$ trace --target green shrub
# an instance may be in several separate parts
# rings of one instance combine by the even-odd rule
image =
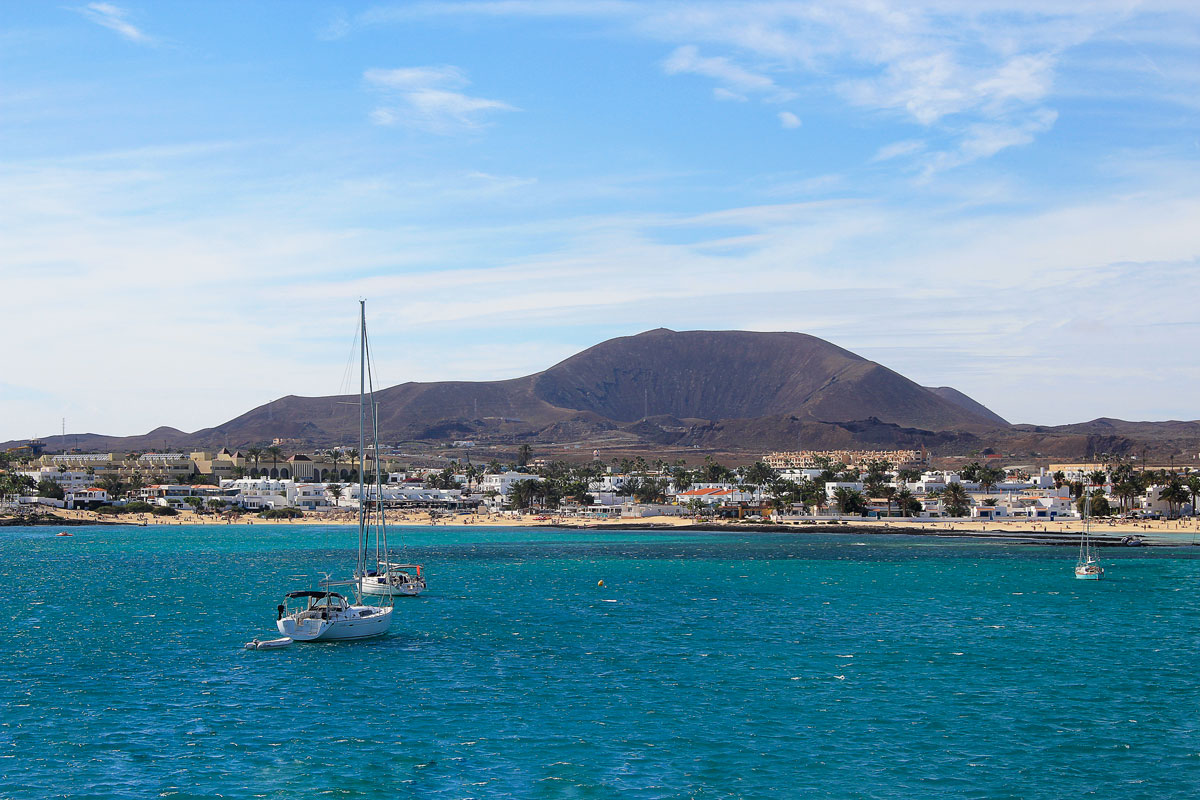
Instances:
[[[299,509],[287,507],[278,509],[269,509],[260,513],[259,516],[264,519],[291,519],[303,517],[303,512]]]
[[[179,513],[174,509],[169,507],[159,506],[154,506],[151,511],[152,514],[156,516],[175,516]]]
[[[143,501],[134,501],[127,503],[124,507],[124,511],[128,513],[152,513],[156,507]]]
[[[118,515],[122,513],[122,509],[111,505],[102,505],[95,509],[96,513],[106,515]]]
[[[51,480],[43,480],[38,482],[37,487],[38,492],[41,497],[63,500],[65,496],[64,488],[58,482]]]

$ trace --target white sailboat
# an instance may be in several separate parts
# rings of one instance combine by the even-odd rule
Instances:
[[[1085,495],[1083,511],[1083,529],[1081,535],[1079,554],[1075,568],[1075,578],[1081,580],[1098,580],[1104,575],[1104,570],[1098,560],[1095,546],[1090,536],[1091,500],[1091,492],[1090,487],[1085,487]]]
[[[426,587],[422,564],[401,564],[384,561],[378,563],[377,570],[367,572],[360,580],[362,594],[376,596],[418,596]]]
[[[297,641],[318,641],[363,639],[385,634],[389,630],[393,613],[391,596],[386,594],[377,606],[363,603],[361,583],[370,536],[365,498],[365,469],[366,381],[368,357],[365,310],[365,301],[360,301],[361,326],[360,345],[360,431],[359,496],[360,500],[358,545],[354,579],[338,581],[322,580],[319,591],[304,590],[289,592],[277,609],[277,627],[282,635]],[[331,590],[343,586],[352,588],[356,596],[353,604],[342,594]],[[376,473],[379,473],[377,418],[372,412],[376,451]]]
[[[366,373],[367,393],[370,402],[375,460],[375,478],[373,486],[365,487],[360,478],[359,504],[361,521],[365,519],[364,529],[367,533],[364,542],[364,548],[370,548],[373,533],[374,551],[373,566],[369,564],[365,549],[355,574],[359,594],[380,597],[417,596],[427,587],[421,564],[393,563],[389,545],[385,513],[382,471],[379,467],[378,407],[374,401],[373,376],[369,368]],[[370,363],[369,342],[365,345],[366,363]],[[364,317],[363,340],[367,343]]]

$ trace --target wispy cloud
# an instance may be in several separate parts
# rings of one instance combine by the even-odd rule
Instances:
[[[470,96],[454,90],[466,87],[470,82],[463,71],[453,65],[388,69],[367,69],[363,78],[369,86],[384,96],[386,102],[372,110],[369,116],[375,124],[387,126],[402,125],[441,134],[477,129],[485,125],[484,116],[491,112],[519,110],[505,102]]]
[[[688,45],[677,48],[663,63],[664,70],[669,74],[689,73],[708,77],[715,80],[728,90],[759,93],[775,92],[779,89],[771,78],[740,66],[723,57],[702,57],[695,45]]]
[[[783,128],[788,129],[795,129],[801,127],[802,122],[796,114],[788,111],[782,111],[777,115]]]
[[[1085,331],[1055,330],[1050,350],[1043,320],[1062,318],[1063,297],[1084,297],[1093,317],[1123,334],[1105,343],[1114,359],[1159,366],[1153,385],[1170,395],[1175,351],[1160,347],[1163,331],[1127,328],[1153,307],[1155,320],[1178,327],[1194,324],[1200,205],[1194,163],[1172,171],[1166,187],[1157,172],[1120,197],[1100,197],[1050,208],[966,213],[946,208],[931,226],[927,208],[860,199],[733,206],[703,213],[568,214],[557,209],[560,190],[526,178],[471,171],[434,175],[420,189],[376,172],[316,177],[299,192],[295,176],[278,184],[240,178],[219,205],[179,215],[180,197],[232,163],[228,149],[147,151],[142,157],[6,165],[0,175],[0,233],[9,265],[0,313],[10,324],[14,350],[34,353],[21,380],[53,394],[53,399],[14,405],[10,436],[46,433],[62,416],[103,432],[138,433],[161,423],[193,428],[211,425],[281,394],[334,393],[358,296],[370,296],[375,327],[386,381],[511,377],[539,369],[608,333],[626,333],[657,326],[804,330],[868,354],[903,337],[909,347],[884,362],[923,382],[956,385],[1013,418],[1045,423],[1108,414],[1138,414],[1144,392],[1097,391],[1094,406],[1079,406],[1079,382],[1095,371],[1060,355],[1095,347]],[[484,191],[508,198],[514,192],[545,192],[547,212],[444,228],[423,222],[462,211]],[[128,401],[81,398],[77,385],[103,382],[111,364],[135,358],[161,367],[131,379]],[[60,370],[99,329],[112,331],[104,360]],[[927,348],[951,338],[978,374],[945,365]],[[347,323],[295,329],[273,323],[282,318],[327,319],[341,307]],[[861,324],[864,290],[878,297],[871,326]],[[492,349],[505,337],[542,343],[539,348]],[[53,306],[27,302],[44,290],[48,279],[55,283]],[[238,365],[261,359],[274,369],[251,376]],[[195,373],[209,376],[212,394],[193,393]],[[580,286],[620,286],[620,292],[586,292]],[[1019,389],[1033,375],[1040,381],[1037,394]],[[203,348],[194,347],[197,328],[211,332]],[[45,337],[47,309],[53,308],[54,337]],[[150,338],[122,334],[136,329],[156,331]],[[1160,415],[1189,413],[1183,404]]]
[[[848,108],[931,129],[925,150],[941,145],[943,157],[924,156],[923,168],[951,169],[1031,141],[1051,128],[1055,118],[1054,97],[1065,63],[1084,46],[1117,42],[1128,49],[1131,35],[1161,43],[1166,35],[1185,63],[1190,63],[1193,37],[1175,32],[1195,27],[1176,22],[1195,19],[1186,3],[1167,3],[1148,8],[1118,0],[1088,4],[1049,2],[1031,6],[1022,0],[951,4],[938,0],[897,3],[890,0],[807,0],[735,4],[697,0],[689,2],[528,2],[524,0],[434,2],[374,7],[353,19],[350,27],[390,24],[432,16],[592,18],[621,25],[635,35],[674,46],[661,63],[668,75],[694,74],[714,81],[713,98],[722,101],[807,97],[836,98]],[[1166,101],[1184,105],[1195,101],[1177,84],[1159,87]],[[874,161],[918,155],[917,148],[877,154]],[[1200,89],[1194,75],[1187,84]],[[1143,57],[1134,66],[1144,72]]]
[[[93,2],[75,10],[90,20],[100,25],[116,32],[128,40],[142,44],[152,44],[155,40],[129,21],[129,12],[121,7],[105,2]]]
[[[1057,119],[1057,112],[1046,109],[1037,109],[1016,122],[1006,120],[981,122],[968,125],[955,149],[929,154],[923,161],[921,174],[924,179],[938,172],[960,166],[981,159],[990,157],[1008,148],[1031,144],[1038,134],[1048,131]]]
[[[871,160],[876,162],[889,160],[900,157],[911,155],[921,151],[927,146],[923,140],[910,139],[895,142],[881,147]]]

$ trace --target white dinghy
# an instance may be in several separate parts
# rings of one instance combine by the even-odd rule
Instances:
[[[244,645],[244,649],[251,650],[262,650],[279,649],[287,647],[293,643],[293,639],[288,637],[283,637],[269,640],[260,640],[256,638]]]

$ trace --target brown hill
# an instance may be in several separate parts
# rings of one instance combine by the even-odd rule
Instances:
[[[662,329],[600,343],[538,374],[504,381],[407,383],[378,392],[381,432],[387,440],[530,437],[546,428],[570,423],[581,435],[663,415],[678,420],[750,420],[787,414],[811,421],[844,421],[874,417],[882,421],[930,429],[986,430],[996,426],[993,416],[947,400],[888,369],[820,339],[797,333],[674,331]],[[286,397],[268,404],[196,436],[238,443],[282,436],[319,442],[348,440],[357,434],[357,417],[352,397]]]
[[[472,439],[493,442],[586,440],[591,437],[617,433],[634,443],[738,446],[753,450],[807,445],[808,439],[844,443],[878,440],[878,446],[928,439],[946,444],[1007,428],[1007,422],[964,395],[948,388],[927,389],[882,366],[818,338],[799,333],[727,331],[674,331],[660,329],[603,342],[537,374],[503,381],[407,383],[377,392],[383,441]],[[356,397],[309,397],[287,396],[252,410],[221,425],[187,434],[166,428],[138,437],[67,436],[49,438],[49,447],[113,450],[129,449],[243,446],[279,438],[299,439],[315,446],[341,444],[357,438]]]
[[[590,412],[614,421],[627,422],[658,415],[716,420],[756,418],[787,414],[810,420],[840,421],[875,417],[886,421],[937,429],[984,429],[996,426],[994,417],[949,401],[882,366],[818,338],[798,333],[766,333],[735,331],[699,331],[681,332],[659,329],[638,335],[609,340],[582,352],[534,377],[535,395],[556,407]]]

